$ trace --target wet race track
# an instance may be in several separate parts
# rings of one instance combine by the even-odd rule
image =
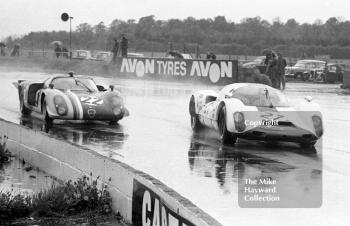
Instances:
[[[350,200],[348,189],[350,185],[350,95],[341,90],[337,84],[309,84],[295,83],[287,84],[286,96],[293,102],[301,102],[306,95],[312,96],[316,102],[320,104],[324,119],[325,132],[322,141],[318,142],[315,149],[304,150],[292,144],[279,144],[271,145],[261,142],[241,140],[234,146],[221,146],[216,133],[208,130],[195,134],[191,130],[188,109],[188,101],[192,92],[201,89],[219,89],[220,87],[195,86],[187,84],[169,83],[160,83],[148,81],[122,80],[107,78],[95,78],[96,83],[105,85],[114,84],[123,94],[131,116],[120,121],[119,125],[111,126],[105,123],[83,123],[58,121],[51,127],[47,127],[37,114],[23,119],[19,113],[17,89],[11,83],[20,79],[44,79],[48,74],[21,72],[0,72],[0,81],[2,85],[0,104],[0,118],[26,125],[36,130],[41,130],[91,149],[108,157],[117,159],[149,174],[160,180],[197,205],[224,225],[256,225],[258,221],[260,225],[346,225],[347,223],[338,221],[348,215]],[[278,181],[283,186],[278,190],[283,198],[282,203],[285,207],[322,207],[318,208],[282,208],[278,209],[264,208],[241,208],[238,203],[239,178],[267,177]]]

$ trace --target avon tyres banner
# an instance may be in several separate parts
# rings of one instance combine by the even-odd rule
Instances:
[[[156,194],[150,189],[135,179],[134,178],[133,186],[132,209],[132,225],[137,226],[151,226],[155,225],[160,226],[195,226],[187,220],[182,217],[175,212],[171,210],[164,200]]]
[[[149,79],[168,80],[187,80],[207,82],[213,84],[229,84],[237,81],[238,73],[238,63],[234,60],[196,60],[153,58],[118,58],[116,63],[118,74],[123,76]]]

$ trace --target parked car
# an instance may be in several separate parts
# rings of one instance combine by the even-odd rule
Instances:
[[[179,59],[193,59],[191,55],[186,53],[180,53],[180,52],[176,50],[174,50],[167,52],[166,57],[166,58]]]
[[[296,79],[299,78],[305,81],[305,80],[309,80],[309,76],[313,76],[317,73],[322,72],[325,68],[326,63],[325,61],[315,60],[300,60],[293,66],[287,66],[285,69],[285,75],[288,77],[292,77]]]
[[[91,120],[108,121],[113,125],[123,118],[129,115],[129,111],[125,108],[121,94],[111,86],[111,90],[107,90],[102,86],[96,84],[92,78],[83,76],[74,76],[71,72],[69,76],[61,75],[50,77],[43,81],[34,81],[20,80],[14,84],[18,89],[20,110],[23,115],[29,115],[33,111],[43,115],[46,122],[51,123],[54,119],[69,120]]]
[[[295,142],[305,147],[312,147],[323,134],[322,117],[319,105],[312,101],[312,97],[305,97],[306,100],[295,106],[291,105],[283,94],[278,90],[266,85],[254,83],[236,83],[225,86],[218,92],[207,90],[197,91],[190,97],[189,108],[191,126],[194,131],[197,131],[203,127],[207,127],[219,132],[222,144],[234,144],[238,138],[257,140],[263,140],[272,142],[279,141]]]
[[[86,50],[74,50],[72,53],[72,59],[88,60],[93,60],[96,58],[93,58],[90,51]]]
[[[140,53],[135,53],[129,52],[127,55],[127,57],[133,57],[140,58],[145,57],[144,54]]]
[[[260,73],[264,74],[266,72],[266,68],[265,63],[266,56],[258,56],[258,57],[253,60],[253,61],[245,63],[242,66],[245,68],[258,68],[260,72]]]
[[[113,54],[112,52],[103,51],[100,51],[96,52],[96,53],[94,57],[95,60],[100,61],[110,62],[112,60]]]

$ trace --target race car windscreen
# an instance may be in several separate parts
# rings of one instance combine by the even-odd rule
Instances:
[[[91,79],[85,78],[76,78],[71,77],[67,78],[55,78],[52,82],[52,83],[56,89],[65,90],[79,91],[83,91],[94,92],[98,90],[95,84]]]
[[[247,87],[242,87],[232,91],[232,95],[231,98],[236,98],[242,101],[246,106],[269,107],[288,107],[289,103],[287,99],[283,94],[276,90],[272,88],[266,87],[259,87],[245,86]]]

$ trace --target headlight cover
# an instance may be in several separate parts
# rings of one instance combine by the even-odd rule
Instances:
[[[57,113],[62,116],[67,114],[67,112],[68,108],[66,103],[63,97],[59,95],[55,95],[57,96],[54,96],[54,103],[56,110]]]

